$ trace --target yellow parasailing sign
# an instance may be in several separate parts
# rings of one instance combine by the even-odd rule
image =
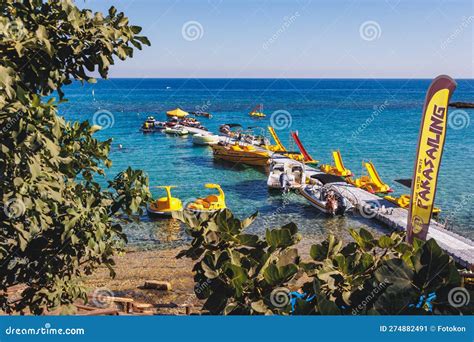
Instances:
[[[447,123],[448,105],[450,98],[456,87],[456,82],[448,76],[443,75],[437,77],[430,85],[425,101],[414,169],[411,192],[412,192],[408,215],[407,230],[407,240],[410,244],[415,237],[420,239],[425,240],[427,235],[434,205],[439,170],[441,162],[447,129]]]

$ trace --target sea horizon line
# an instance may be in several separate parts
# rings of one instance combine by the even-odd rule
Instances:
[[[100,77],[96,78],[97,80],[120,79],[223,79],[227,80],[232,79],[251,80],[255,79],[288,80],[432,80],[432,77],[416,77],[418,78],[410,77],[368,77],[137,77],[114,77],[104,78]],[[469,78],[467,77],[451,77],[460,80],[474,80],[474,77]]]

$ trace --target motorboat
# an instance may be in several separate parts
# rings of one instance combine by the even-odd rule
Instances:
[[[186,206],[186,210],[194,212],[204,212],[211,213],[216,211],[221,210],[226,208],[225,198],[225,194],[220,185],[212,183],[207,183],[204,187],[211,189],[216,189],[218,192],[218,194],[214,194],[203,198],[199,198],[194,201],[190,203]]]
[[[175,116],[171,117],[170,117],[166,123],[165,121],[165,127],[174,127],[178,125],[179,125],[179,118]]]
[[[265,137],[263,128],[257,127],[248,127],[245,131],[240,124],[225,124],[220,126],[219,131],[222,135],[226,136],[240,142],[256,146],[263,147],[269,145],[269,140]],[[257,134],[256,131],[258,130],[262,130],[262,134]]]
[[[270,153],[268,151],[262,150],[257,149],[255,146],[229,142],[230,143],[222,142],[218,142],[220,143],[210,145],[213,150],[213,154],[215,159],[219,159],[229,161],[235,163],[239,163],[256,166],[263,166],[268,165],[270,157]]]
[[[185,118],[179,121],[179,123],[180,125],[188,127],[197,128],[202,130],[206,130],[208,129],[203,126],[202,126],[200,122],[194,118]]]
[[[199,133],[194,135],[193,136],[192,140],[194,144],[199,145],[206,145],[217,144],[219,141],[219,136],[211,134],[203,134]]]
[[[270,172],[267,180],[267,184],[269,188],[276,189],[280,189],[287,193],[291,189],[295,189],[299,188],[303,185],[305,185],[306,177],[304,168],[304,164],[299,163],[291,160],[285,159],[273,159],[270,165]]]
[[[228,124],[224,124],[219,127],[219,132],[223,135],[232,138],[236,138],[240,136],[241,135],[242,127],[240,124],[234,123],[230,123]]]
[[[167,127],[164,129],[164,133],[172,135],[183,136],[185,136],[189,134],[189,131],[183,127],[181,126],[175,126],[173,127]]]
[[[147,213],[151,216],[156,216],[160,217],[167,216],[171,216],[173,212],[183,211],[183,206],[181,200],[171,196],[171,188],[175,188],[175,186],[158,186],[155,188],[162,188],[166,190],[166,197],[163,197],[156,200],[147,205]]]
[[[264,128],[256,126],[249,126],[245,131],[241,131],[243,132],[237,140],[245,142],[249,144],[265,148],[268,144],[269,146],[270,142],[266,136],[266,132]]]
[[[148,116],[144,123],[145,124],[154,125],[154,124],[157,120],[152,116]]]
[[[255,146],[259,146],[263,147],[268,145],[269,143],[268,139],[265,136],[261,135],[257,135],[246,133],[248,134],[243,134],[236,140],[242,141],[248,144],[250,144]]]
[[[164,129],[166,124],[157,120],[152,116],[149,116],[142,125],[141,130],[144,133],[150,133],[160,131]]]
[[[212,114],[208,113],[209,112],[199,111],[191,111],[193,112],[188,112],[191,114],[199,117],[212,118]]]
[[[300,194],[309,201],[311,205],[322,212],[332,216],[337,215],[344,215],[346,212],[354,210],[354,206],[348,198],[346,193],[342,190],[349,185],[340,177],[328,174],[318,173],[310,177],[310,184],[300,187]]]

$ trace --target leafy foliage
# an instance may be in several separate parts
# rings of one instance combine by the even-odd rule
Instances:
[[[204,309],[214,314],[257,314],[277,312],[281,310],[271,307],[271,293],[274,289],[294,279],[298,270],[299,258],[297,250],[292,247],[300,238],[295,225],[289,224],[277,229],[267,230],[265,240],[260,239],[257,235],[248,234],[243,231],[256,219],[257,213],[242,221],[238,220],[228,209],[213,214],[205,220],[199,221],[192,214],[185,212],[175,215],[188,225],[187,233],[194,238],[191,247],[181,252],[178,257],[188,257],[197,261],[194,267],[196,288],[205,290],[195,291],[198,299],[205,299]],[[205,288],[202,284],[208,284]]]
[[[365,228],[358,231],[350,230],[354,241],[343,246],[332,234],[322,243],[311,247],[311,262],[303,265],[308,275],[313,278],[313,282],[305,284],[304,288],[310,293],[316,294],[316,298],[328,299],[332,304],[329,311],[319,309],[319,313],[342,314],[418,314],[428,313],[429,307],[416,308],[420,298],[428,298],[432,293],[436,293],[436,300],[431,303],[435,309],[435,313],[455,313],[454,308],[448,305],[447,296],[449,290],[460,285],[461,278],[453,260],[443,252],[433,239],[424,243],[418,240],[412,245],[404,243],[404,236],[400,233],[395,233],[375,239]]]
[[[133,55],[133,47],[141,49],[141,44],[150,44],[146,38],[137,35],[141,29],[128,23],[128,19],[112,7],[107,16],[87,10],[79,10],[72,1],[46,1],[33,0],[17,1],[7,0],[0,3],[0,158],[0,199],[4,205],[0,213],[0,293],[10,286],[20,284],[27,285],[20,301],[11,302],[6,295],[0,295],[0,309],[8,312],[29,310],[34,313],[72,303],[77,297],[86,297],[79,280],[82,275],[89,274],[99,265],[106,265],[112,272],[113,254],[126,240],[119,221],[113,218],[120,213],[130,214],[141,211],[140,206],[149,200],[148,179],[142,172],[127,169],[108,182],[108,189],[103,190],[96,178],[105,173],[103,168],[112,165],[108,157],[111,140],[100,142],[92,134],[100,128],[85,122],[67,122],[59,116],[54,98],[44,103],[42,97],[57,91],[62,102],[64,94],[61,88],[75,80],[95,82],[90,74],[95,70],[105,78],[115,56],[122,60]]]
[[[297,227],[293,224],[266,231],[265,238],[250,234],[246,234],[242,231],[255,220],[256,214],[241,222],[227,210],[212,215],[200,221],[191,214],[184,213],[177,216],[188,226],[187,232],[193,238],[190,248],[181,252],[177,257],[189,257],[196,261],[194,268],[197,293],[198,298],[206,300],[203,308],[213,314],[351,314],[355,315],[370,314],[456,314],[467,312],[468,308],[456,308],[449,305],[448,296],[450,290],[461,285],[461,278],[453,260],[441,250],[434,240],[423,242],[417,239],[412,246],[404,243],[404,234],[398,233],[375,238],[366,229],[350,230],[354,241],[344,244],[331,234],[321,243],[310,247],[310,261],[302,262],[294,245],[299,241]],[[272,300],[275,290],[286,288],[287,300],[283,306]],[[298,296],[292,296],[291,289],[300,291]],[[202,292],[203,284],[210,284]]]
[[[136,35],[141,31],[140,27],[130,25],[127,17],[122,13],[118,13],[114,7],[110,8],[107,17],[99,12],[94,13],[89,9],[79,10],[71,0],[53,1],[32,0],[22,1],[5,0],[0,4],[2,33],[2,41],[0,48],[2,81],[8,98],[14,97],[17,91],[15,83],[21,81],[22,91],[47,95],[56,89],[63,98],[62,86],[71,83],[73,79],[84,81],[96,82],[89,72],[97,70],[102,77],[106,79],[110,65],[114,64],[114,55],[122,60],[133,56],[133,47],[141,49],[143,44],[150,45],[147,37]]]

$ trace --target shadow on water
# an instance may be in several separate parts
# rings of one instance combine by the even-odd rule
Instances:
[[[265,167],[263,167],[251,166],[240,163],[234,163],[229,161],[213,159],[213,163],[216,168],[225,170],[236,171],[243,171],[251,169],[258,171],[259,173],[266,174],[265,169]]]
[[[258,201],[264,203],[267,199],[267,193],[264,191],[260,191],[264,183],[266,187],[266,185],[263,179],[259,180],[244,180],[237,183],[226,184],[226,191],[230,193],[239,200],[246,201]]]
[[[204,168],[215,169],[212,167],[212,163],[208,156],[185,156],[181,158],[180,159],[180,160],[186,163],[188,163],[197,167]]]

